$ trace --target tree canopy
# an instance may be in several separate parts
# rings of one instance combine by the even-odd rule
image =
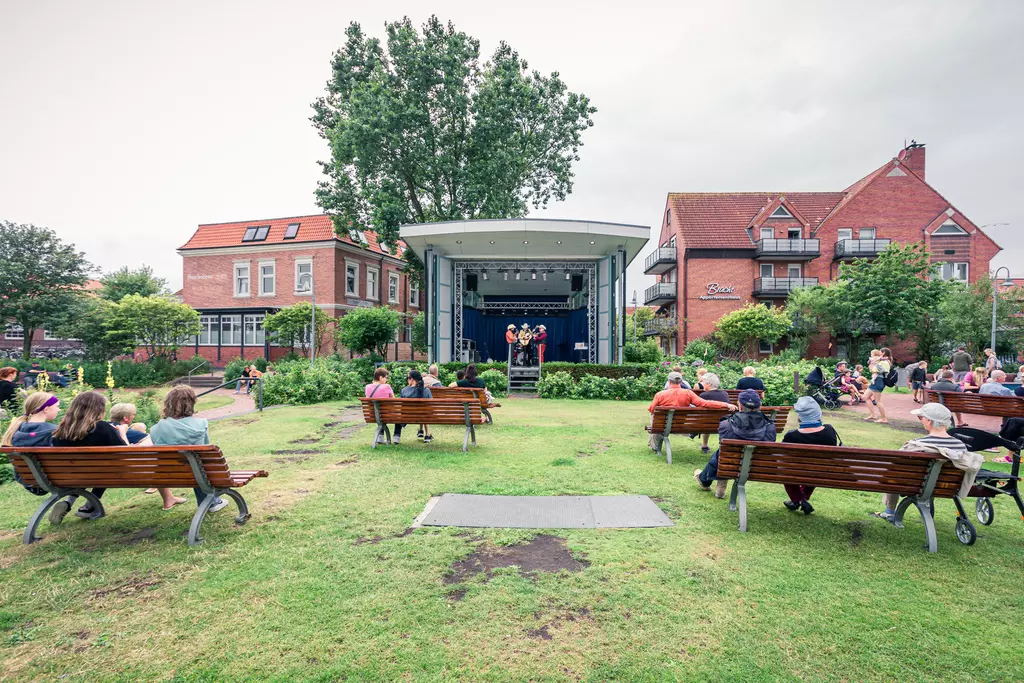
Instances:
[[[596,110],[585,95],[570,92],[556,71],[545,77],[503,41],[488,61],[481,65],[479,41],[432,16],[419,32],[408,18],[385,25],[386,42],[365,36],[358,22],[348,26],[346,44],[334,54],[326,95],[313,103],[313,125],[330,144],[331,161],[321,163],[326,178],[315,191],[319,205],[333,217],[336,230],[343,233],[356,226],[372,227],[388,244],[396,243],[400,224],[462,219],[522,217],[530,207],[543,208],[553,198],[563,200],[573,189],[573,167],[582,143],[582,132],[593,124],[591,116]]]
[[[727,347],[733,349],[742,349],[756,341],[775,343],[792,329],[792,320],[789,313],[781,308],[769,307],[762,304],[748,304],[743,307],[723,315],[716,323],[716,337]]]
[[[157,296],[144,297],[137,294],[129,294],[109,308],[105,335],[109,341],[123,344],[122,351],[131,354],[138,345],[147,348],[152,356],[162,355],[169,351],[175,351],[190,337],[199,333],[199,313],[189,306],[167,297]]]
[[[401,321],[400,313],[386,307],[374,307],[372,308],[358,308],[347,312],[337,323],[336,338],[345,347],[356,353],[369,353],[377,355],[382,359],[386,358],[387,345],[395,340],[398,327]]]
[[[29,358],[32,337],[35,332],[68,308],[79,290],[84,286],[93,267],[73,245],[64,242],[50,229],[29,224],[18,224],[0,220],[0,323],[5,324],[12,319],[24,331],[23,356]]]
[[[946,295],[939,305],[937,313],[939,333],[944,339],[954,344],[963,343],[975,357],[980,357],[983,349],[989,347],[992,321],[992,280],[986,275],[975,283],[951,283]],[[997,341],[1009,343],[1014,346],[1020,343],[1024,326],[1024,320],[1018,315],[1021,310],[1021,295],[1016,291],[1000,292],[997,298]]]
[[[275,335],[279,344],[294,348],[297,343],[303,354],[307,354],[309,347],[309,334],[311,319],[313,314],[310,302],[301,302],[282,309],[276,313],[267,315],[264,321],[263,326],[266,333]],[[322,308],[316,307],[316,316],[315,353],[319,354],[327,328],[330,323],[331,318]]]
[[[103,298],[113,302],[118,302],[129,294],[135,294],[145,297],[166,293],[167,280],[155,276],[151,267],[143,264],[140,268],[132,270],[125,266],[100,278],[103,287],[98,294]]]

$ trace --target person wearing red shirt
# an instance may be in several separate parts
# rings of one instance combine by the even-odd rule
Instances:
[[[679,372],[670,372],[668,378],[669,388],[658,392],[649,407],[649,411],[652,416],[651,421],[653,425],[653,415],[657,407],[672,408],[685,408],[692,407],[718,409],[724,409],[732,412],[737,410],[737,406],[729,403],[703,399],[691,390],[681,388],[682,376]],[[663,438],[662,434],[650,433],[649,446],[658,453],[660,442]]]

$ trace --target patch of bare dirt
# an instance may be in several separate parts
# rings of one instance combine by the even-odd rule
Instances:
[[[543,640],[552,640],[552,636],[549,630],[549,625],[546,624],[537,629],[531,629],[526,632],[528,637]]]
[[[452,602],[458,602],[462,601],[467,593],[467,588],[458,588],[453,590],[446,594],[446,599]]]
[[[283,465],[288,464],[294,464],[303,463],[311,460],[311,456],[288,456],[286,457],[275,458],[272,462]]]
[[[546,623],[538,628],[526,630],[526,635],[531,638],[545,640],[550,640],[554,637],[550,629],[557,628],[567,622],[592,621],[591,612],[587,607],[577,609],[563,612],[556,615]],[[534,618],[539,620],[541,615],[535,612]]]
[[[446,585],[457,584],[479,573],[485,573],[489,579],[495,569],[514,566],[518,567],[520,574],[532,578],[537,572],[557,572],[563,570],[574,572],[580,572],[590,564],[587,560],[574,558],[566,546],[563,538],[541,533],[526,544],[504,547],[498,547],[485,543],[463,560],[459,560],[451,565],[452,573],[442,579]]]
[[[146,527],[120,540],[120,544],[126,546],[132,546],[146,540],[151,540],[155,534],[155,529],[150,527]]]
[[[378,544],[383,540],[382,536],[377,535],[372,537],[359,537],[354,541],[354,545],[358,546],[366,544],[370,544],[374,545]]]
[[[337,462],[324,468],[326,470],[333,470],[342,469],[357,464],[359,459],[358,454],[350,454],[348,459]]]
[[[311,444],[319,442],[322,439],[316,438],[302,438],[298,439],[292,440],[288,443],[293,444]]]
[[[865,528],[865,524],[861,522],[852,522],[847,524],[847,529],[850,533],[850,544],[851,548],[856,548],[859,544],[863,537]]]
[[[595,444],[594,448],[598,451],[603,452],[609,450],[610,446],[610,442],[602,440]]]
[[[324,450],[312,449],[284,449],[280,450],[275,450],[270,453],[274,455],[315,455],[324,453]]]
[[[91,592],[91,596],[95,598],[100,598],[112,595],[124,596],[137,594],[148,590],[161,584],[162,582],[149,576],[142,577],[134,575],[125,582],[119,585],[108,588],[95,590]]]
[[[582,451],[578,451],[576,455],[577,458],[582,458],[591,457],[595,454],[588,452]]]

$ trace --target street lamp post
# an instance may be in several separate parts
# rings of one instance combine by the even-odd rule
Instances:
[[[314,280],[312,272],[312,264],[309,275],[302,275],[299,282],[304,283],[308,279],[310,291],[311,313],[311,325],[309,338],[310,348],[310,360],[312,366],[315,360],[315,345],[314,336],[316,332],[315,327],[315,322],[316,318],[315,313],[315,301]]]
[[[995,272],[992,277],[993,293],[992,319],[991,328],[991,334],[990,347],[995,353],[996,349],[996,336],[997,314],[997,296],[999,284],[998,280],[1000,271],[1006,270],[1006,279],[1002,284],[1005,286],[1013,286],[1013,282],[1010,278],[1010,272],[1007,266],[1001,266]]]

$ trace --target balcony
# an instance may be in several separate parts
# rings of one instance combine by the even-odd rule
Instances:
[[[644,305],[648,306],[653,305],[662,305],[670,303],[676,300],[677,292],[677,283],[658,283],[646,289],[644,300]]]
[[[677,266],[677,255],[675,247],[662,247],[656,249],[649,255],[645,261],[645,274],[654,275],[664,274]]]
[[[818,278],[814,277],[762,277],[754,280],[753,295],[759,297],[787,297],[790,291],[799,288],[815,286],[818,284]]]
[[[756,241],[755,258],[759,260],[779,259],[792,260],[810,260],[820,256],[820,239],[776,239],[766,238]]]
[[[675,316],[667,317],[655,318],[644,323],[643,337],[658,336],[675,336],[677,329],[677,320]]]
[[[891,244],[891,239],[841,239],[836,242],[834,260],[844,260],[856,258],[875,258]]]

